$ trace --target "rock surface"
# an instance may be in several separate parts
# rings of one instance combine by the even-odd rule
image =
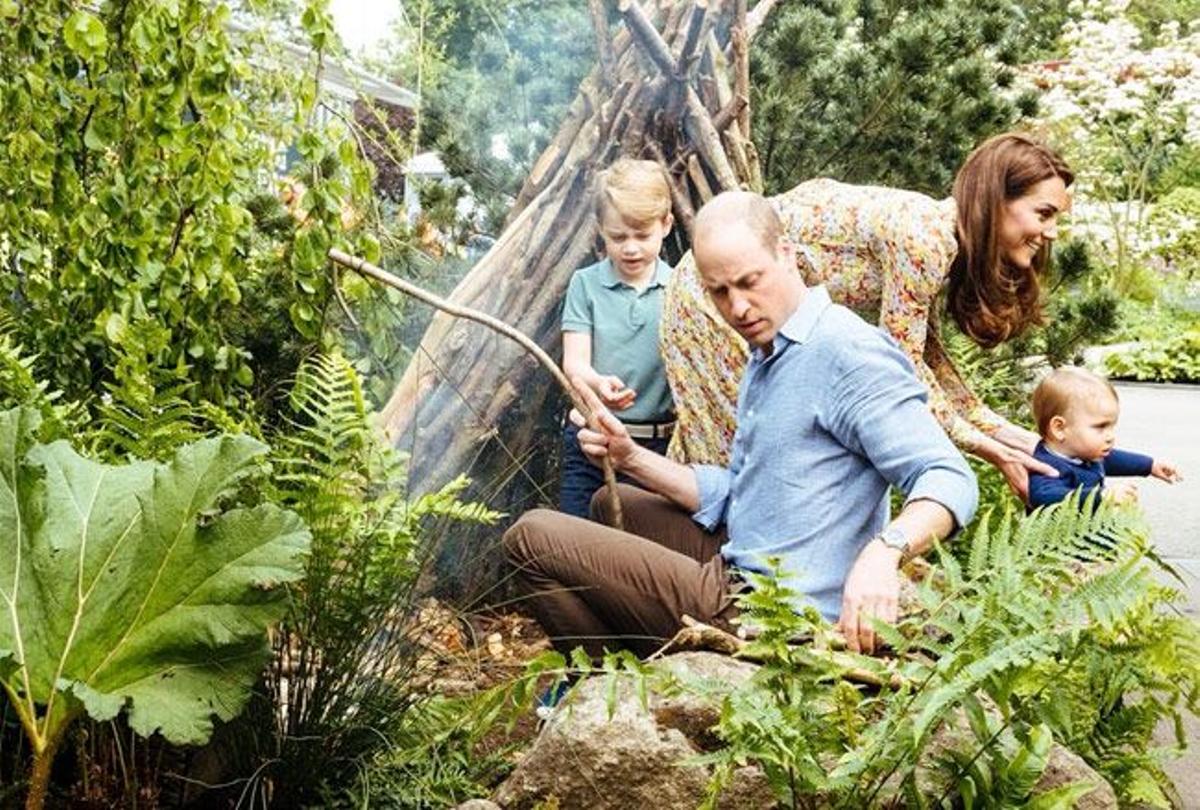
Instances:
[[[648,708],[643,706],[627,678],[619,681],[615,710],[609,718],[605,679],[598,677],[582,682],[559,707],[519,765],[493,798],[505,808],[530,808],[539,802],[557,801],[560,808],[693,810],[703,799],[710,772],[704,766],[687,764],[683,761],[713,745],[709,728],[717,722],[717,708],[692,696],[668,697],[649,694]],[[754,665],[711,653],[697,652],[670,656],[659,665],[695,677],[720,680],[733,685],[744,682],[756,670]],[[776,804],[763,776],[756,768],[743,768],[721,798],[721,808],[767,808]]]
[[[1079,810],[1106,810],[1118,808],[1119,804],[1113,788],[1078,755],[1057,744],[1051,749],[1049,761],[1034,790],[1035,794],[1049,791],[1074,782],[1087,781],[1096,783],[1097,787],[1076,802],[1075,807]]]
[[[596,677],[581,683],[558,708],[520,763],[492,798],[506,810],[524,810],[541,804],[548,807],[635,810],[692,810],[702,802],[710,775],[709,768],[686,760],[720,745],[711,730],[718,720],[718,707],[692,695],[668,697],[650,694],[644,707],[628,679],[619,680],[613,713],[610,719],[606,678]],[[1078,756],[1056,744],[1037,790],[1038,794],[1075,781],[1093,782],[1098,786],[1075,805],[1086,810],[1105,810],[1119,807],[1111,787]],[[747,681],[756,669],[756,665],[709,652],[690,652],[669,656],[657,664],[687,678],[716,681],[735,687]],[[741,768],[720,799],[720,808],[772,808],[778,806],[761,770],[753,766]],[[967,730],[950,723],[930,748],[930,754],[955,744],[954,739]],[[936,769],[918,770],[918,782],[932,790]]]

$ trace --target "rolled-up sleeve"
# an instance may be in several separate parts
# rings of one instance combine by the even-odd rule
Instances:
[[[698,464],[692,466],[696,479],[699,497],[699,509],[691,516],[693,520],[711,532],[724,521],[731,483],[731,474],[728,469],[719,466]]]
[[[974,516],[978,503],[978,490],[975,476],[963,457],[953,446],[926,406],[926,392],[915,376],[910,362],[890,340],[854,341],[842,358],[850,365],[832,391],[829,428],[848,448],[865,456],[886,480],[904,493],[906,501],[929,500],[939,503],[952,513],[958,529],[965,526]]]
[[[978,491],[976,479],[964,460],[960,467],[930,467],[921,474],[912,490],[907,493],[905,504],[919,500],[930,500],[940,504],[951,512],[955,520],[955,532],[968,524],[975,514],[978,503]]]

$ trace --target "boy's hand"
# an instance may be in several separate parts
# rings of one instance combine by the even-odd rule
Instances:
[[[632,389],[628,388],[620,378],[612,375],[601,375],[598,380],[596,387],[596,391],[604,405],[611,410],[624,410],[632,405],[636,397],[636,392]]]
[[[1183,481],[1183,477],[1172,463],[1161,461],[1154,461],[1150,475],[1171,484]]]
[[[1106,483],[1102,493],[1103,497],[1116,505],[1135,504],[1138,502],[1138,491],[1136,486],[1129,482],[1120,481],[1122,482]]]
[[[577,409],[571,409],[570,420],[579,427],[578,439],[581,450],[593,464],[600,466],[600,460],[607,455],[610,459],[615,470],[620,470],[629,458],[640,449],[623,424],[604,407],[595,393],[580,378],[574,378],[571,382],[579,395],[595,413],[601,428],[601,432],[594,431],[587,427],[582,415]]]

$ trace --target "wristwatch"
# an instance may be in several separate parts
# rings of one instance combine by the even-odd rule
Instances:
[[[899,528],[895,526],[888,526],[875,536],[885,545],[900,552],[902,560],[908,556],[909,548],[909,541],[904,532]]]

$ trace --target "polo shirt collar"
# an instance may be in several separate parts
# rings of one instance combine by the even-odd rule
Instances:
[[[757,352],[765,358],[774,355],[788,343],[803,344],[808,340],[824,312],[833,304],[828,292],[824,286],[815,286],[808,289],[801,304],[778,331],[774,338],[769,352],[761,349]]]
[[[610,259],[606,257],[601,263],[600,268],[601,282],[606,288],[615,289],[621,286],[630,286],[620,276]],[[665,287],[670,278],[671,268],[663,259],[657,257],[654,275],[646,289],[657,287]]]

